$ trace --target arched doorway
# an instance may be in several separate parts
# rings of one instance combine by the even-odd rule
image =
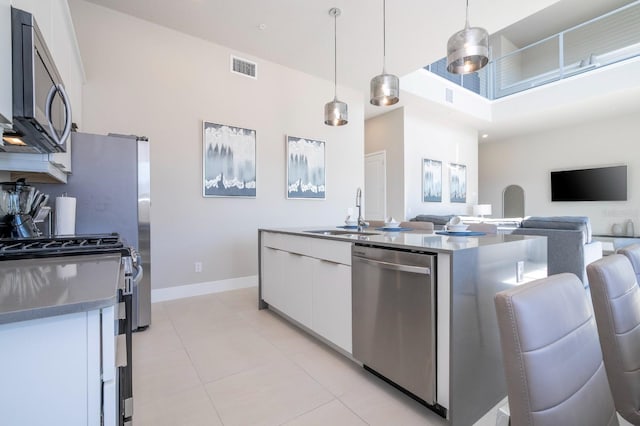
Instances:
[[[523,188],[518,185],[508,185],[503,192],[503,217],[507,218],[516,217],[525,217],[525,205],[524,192]]]

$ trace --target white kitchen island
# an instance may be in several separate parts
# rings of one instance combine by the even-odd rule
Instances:
[[[352,359],[351,274],[351,251],[353,243],[378,247],[436,254],[436,402],[433,408],[455,425],[471,425],[506,396],[506,391],[493,298],[495,293],[508,287],[546,276],[546,237],[492,235],[477,237],[457,237],[417,231],[405,232],[366,231],[370,234],[325,235],[308,231],[336,229],[331,227],[259,230],[259,258],[260,278],[259,309],[270,308]],[[516,273],[519,261],[522,267],[521,274]]]

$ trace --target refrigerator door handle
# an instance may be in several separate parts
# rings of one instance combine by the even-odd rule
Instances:
[[[116,336],[116,367],[127,367],[127,347],[126,334],[120,334]]]
[[[124,400],[124,417],[127,418],[132,417],[133,413],[133,397],[131,397]]]

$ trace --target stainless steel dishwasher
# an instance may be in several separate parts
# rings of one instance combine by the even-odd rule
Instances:
[[[369,246],[356,243],[352,248],[352,307],[353,357],[362,363],[366,369],[407,391],[419,400],[444,416],[443,408],[436,405],[435,394],[436,385],[435,318],[435,254]]]

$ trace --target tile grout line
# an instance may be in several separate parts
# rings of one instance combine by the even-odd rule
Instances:
[[[262,337],[280,354],[304,373],[308,377],[322,389],[333,397],[331,400],[317,406],[281,423],[281,425],[285,424],[299,417],[307,414],[335,400],[339,400],[338,396],[336,395],[329,389],[321,383],[302,366],[294,360],[292,356],[296,353],[286,353],[282,350],[273,344],[269,338],[260,332],[260,330],[249,322],[250,327]],[[294,329],[296,333],[305,337],[310,337],[316,341],[325,344],[315,337],[296,327]],[[264,309],[279,320],[285,320],[281,316],[274,312],[267,309]],[[290,324],[288,323],[284,325]],[[341,405],[342,401],[340,401]]]
[[[350,412],[352,413],[365,424],[368,425],[370,424],[358,414],[355,412],[341,400],[339,395],[334,394],[330,389],[321,383],[308,371],[291,356],[296,354],[286,354],[278,348],[274,346],[282,355],[299,368],[312,380],[331,395],[334,397],[331,401],[309,410],[306,412],[294,417],[294,419],[307,414],[323,406],[328,404],[334,400],[336,400]],[[302,334],[306,337],[309,336],[317,342],[326,345],[324,342],[312,335],[310,335],[303,330],[297,328],[296,332]],[[276,316],[280,319],[284,319],[274,312],[270,311],[272,315]],[[286,422],[292,421],[293,419],[291,419]],[[270,340],[268,339],[269,343],[271,344]]]
[[[174,322],[172,316],[167,309],[166,313],[171,325],[179,339],[182,349],[186,354],[189,360],[190,365],[194,370],[198,378],[199,384],[203,389],[216,415],[220,422],[220,424],[224,426],[224,423],[217,407],[206,388],[206,383],[204,383],[202,378],[198,370],[195,365],[190,353],[189,352],[184,343],[183,337],[176,327]],[[167,308],[163,306],[163,308]]]
[[[369,425],[371,424],[369,423],[357,413],[343,401],[338,397],[336,399],[338,400],[340,404],[362,421],[364,424]]]

